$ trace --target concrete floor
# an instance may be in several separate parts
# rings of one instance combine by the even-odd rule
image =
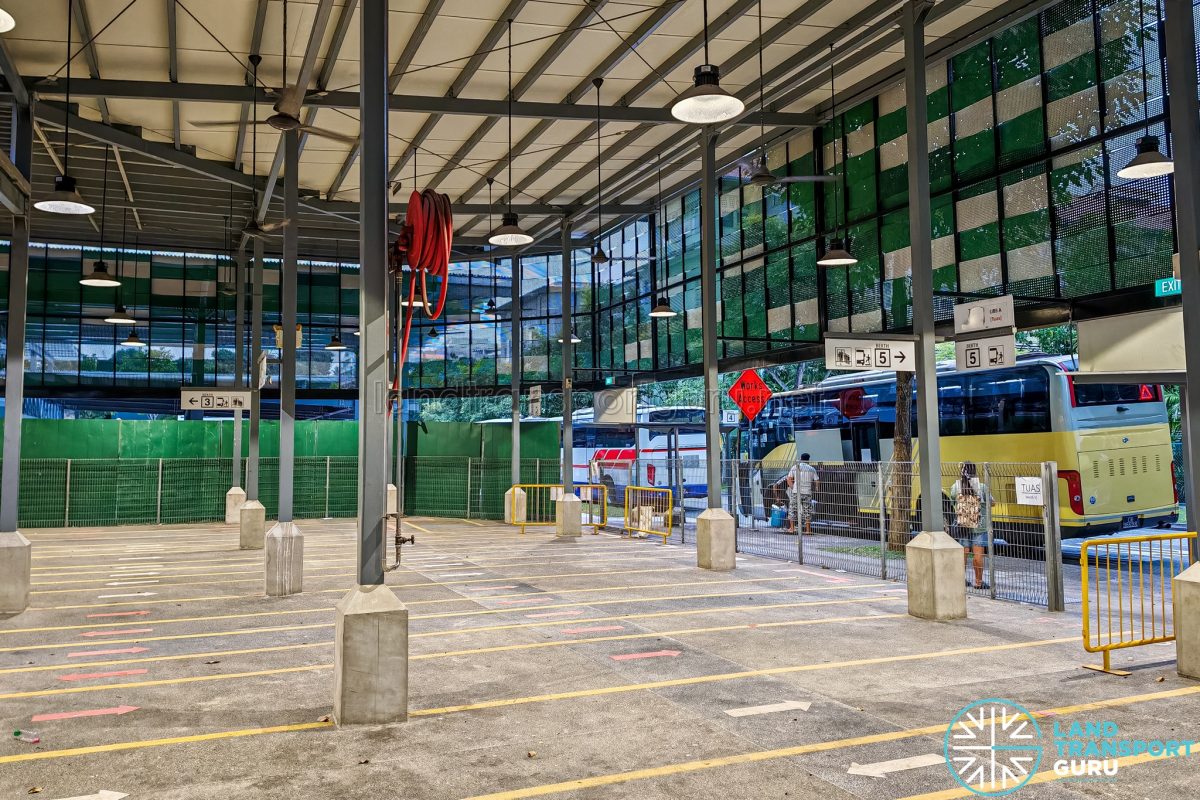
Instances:
[[[851,766],[940,753],[946,726],[961,707],[1000,696],[1042,713],[1047,745],[1042,770],[1018,798],[1169,798],[1194,790],[1197,761],[1180,757],[1127,765],[1105,782],[1056,779],[1049,737],[1052,722],[1115,720],[1122,738],[1199,739],[1200,685],[1175,676],[1172,644],[1116,653],[1113,664],[1134,671],[1127,679],[1084,671],[1078,616],[971,598],[967,621],[939,625],[907,617],[902,585],[746,556],[732,575],[699,571],[691,548],[587,534],[578,543],[556,543],[550,529],[514,530],[476,521],[416,519],[417,546],[405,549],[405,566],[387,577],[412,614],[411,721],[402,725],[337,730],[326,721],[332,698],[333,605],[351,585],[354,551],[352,521],[302,521],[307,560],[303,594],[281,599],[263,598],[261,552],[239,551],[234,527],[200,526],[27,531],[35,545],[32,609],[0,624],[0,724],[40,731],[41,744],[0,741],[0,798],[87,796],[106,789],[138,798],[335,798],[367,791],[380,798],[612,798],[665,799],[970,797],[941,762],[876,777],[848,774]],[[788,701],[808,708],[732,716],[730,711]]]

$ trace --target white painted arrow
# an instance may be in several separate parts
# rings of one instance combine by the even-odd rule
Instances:
[[[90,795],[62,799],[64,800],[121,800],[129,796],[128,794],[109,790],[102,790],[98,792]]]
[[[891,773],[946,764],[944,755],[937,753],[927,754],[862,765],[852,762],[847,774],[881,778]]]
[[[740,717],[757,715],[794,710],[808,711],[812,702],[788,700],[772,704],[729,709],[724,712],[728,715],[734,717]]]

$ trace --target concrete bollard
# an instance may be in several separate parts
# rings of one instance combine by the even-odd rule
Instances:
[[[928,620],[950,620],[966,618],[966,593],[964,575],[964,548],[944,531],[921,533],[910,541],[906,548],[908,610],[910,615]]]
[[[265,571],[265,595],[270,596],[284,596],[302,592],[304,539],[294,522],[278,522],[267,534],[264,541],[265,549],[264,567]]]
[[[351,589],[336,605],[334,694],[333,717],[338,726],[356,724],[381,724],[406,721],[408,712],[408,610],[386,585],[360,586]]]
[[[246,494],[244,490],[239,487],[233,487],[228,490],[225,499],[225,521],[227,525],[239,524],[240,520],[240,513],[241,507],[246,503]]]
[[[697,564],[699,568],[720,571],[734,570],[736,566],[736,526],[732,515],[720,508],[708,508],[697,517]]]
[[[266,530],[265,521],[265,508],[258,500],[252,500],[243,504],[239,511],[239,522],[240,530],[239,545],[240,549],[262,549],[264,545],[264,538]]]
[[[0,617],[12,616],[24,612],[28,606],[31,577],[31,543],[21,533],[14,531],[0,534]]]
[[[1176,638],[1177,664],[1177,672],[1182,676],[1200,680],[1200,562],[1197,562],[1172,580],[1173,621]]]
[[[555,517],[556,537],[570,539],[579,538],[582,534],[582,503],[579,497],[572,492],[565,492],[555,500]]]
[[[504,519],[506,524],[513,525],[525,522],[527,515],[527,496],[525,491],[517,487],[512,487],[504,494]]]
[[[386,513],[395,514],[399,512],[398,501],[398,490],[396,485],[389,483],[386,490]]]

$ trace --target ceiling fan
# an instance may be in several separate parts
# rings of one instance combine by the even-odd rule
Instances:
[[[298,130],[304,133],[348,144],[357,144],[357,137],[344,134],[324,128],[304,124],[299,117],[307,87],[299,85],[289,86],[287,80],[287,0],[283,0],[283,42],[282,59],[284,88],[280,94],[280,99],[273,105],[274,113],[265,120],[253,120],[250,124],[257,126],[267,125],[283,132]],[[239,124],[234,122],[206,120],[190,122],[195,128],[227,128]],[[257,91],[257,60],[261,62],[261,56],[254,54],[249,57],[255,69],[254,87]],[[248,231],[246,235],[254,235]]]

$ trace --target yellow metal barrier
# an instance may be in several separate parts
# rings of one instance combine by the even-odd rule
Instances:
[[[1173,577],[1187,568],[1191,562],[1189,542],[1198,534],[1184,533],[1088,540],[1082,544],[1080,558],[1082,589],[1082,631],[1084,650],[1103,653],[1103,665],[1084,665],[1088,669],[1123,676],[1131,673],[1111,668],[1110,653],[1114,650],[1175,640],[1171,611],[1170,587]]]
[[[629,486],[625,491],[624,531],[630,533],[638,532],[662,537],[662,543],[665,544],[672,531],[673,494],[670,488]]]
[[[514,526],[519,526],[523,535],[526,527],[551,526],[556,525],[556,501],[563,495],[564,487],[560,484],[519,484],[514,486],[510,498],[509,518]],[[599,529],[607,525],[607,487],[600,484],[584,484],[573,487],[582,502],[581,515],[582,524],[593,526],[593,534],[598,534]]]

